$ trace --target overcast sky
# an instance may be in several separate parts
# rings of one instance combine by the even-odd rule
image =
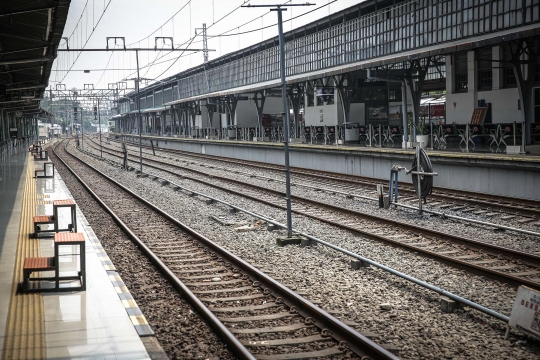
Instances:
[[[73,48],[81,48],[89,37],[85,48],[106,48],[106,37],[125,37],[127,45],[134,47],[155,48],[155,37],[173,37],[175,46],[186,46],[192,41],[188,48],[202,48],[202,36],[194,37],[196,28],[201,28],[203,23],[207,24],[209,37],[225,33],[233,36],[209,38],[208,47],[217,51],[209,53],[210,60],[278,35],[277,25],[238,36],[233,34],[249,31],[276,24],[277,14],[261,8],[237,8],[244,3],[259,4],[285,3],[286,0],[135,0],[72,0],[63,37],[70,37],[69,46]],[[77,53],[60,53],[55,61],[49,84],[54,88],[56,83],[64,83],[68,89],[83,88],[85,84],[93,84],[95,88],[107,88],[109,83],[113,83],[136,76],[135,52],[82,52],[74,64]],[[203,53],[185,53],[173,64],[181,53],[174,52],[161,58],[166,52],[139,52],[140,73],[142,77],[153,79],[166,77],[202,63]],[[321,6],[332,3],[316,11],[284,24],[284,32],[288,31],[358,3],[364,0],[323,0],[310,0],[316,6],[291,8],[284,14],[284,21]],[[307,0],[292,0],[293,4],[305,3]],[[239,26],[253,19],[257,19],[246,26]],[[133,81],[128,81],[128,87],[133,88]],[[114,42],[110,41],[109,46],[114,48]],[[66,48],[62,40],[60,48]],[[162,42],[158,41],[158,48],[162,46]],[[66,72],[72,66],[72,72]],[[85,74],[83,70],[92,70]],[[118,41],[117,48],[122,44]],[[90,35],[95,25],[94,33]]]

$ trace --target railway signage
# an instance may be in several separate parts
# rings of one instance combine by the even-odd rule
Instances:
[[[508,325],[511,327],[526,333],[540,340],[540,292],[534,290],[525,286],[520,286],[516,297]]]

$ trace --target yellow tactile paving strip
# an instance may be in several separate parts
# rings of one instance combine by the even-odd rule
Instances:
[[[42,295],[37,293],[31,294],[17,294],[17,286],[23,279],[22,266],[26,257],[40,257],[39,241],[29,237],[33,230],[32,220],[36,210],[36,184],[33,174],[31,162],[27,161],[27,169],[18,239],[17,256],[15,261],[13,285],[3,351],[3,360],[22,359],[46,359],[44,311]]]

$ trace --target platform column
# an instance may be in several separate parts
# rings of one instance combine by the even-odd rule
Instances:
[[[240,95],[230,95],[226,103],[226,106],[229,112],[228,122],[227,127],[230,125],[236,125],[236,116],[235,118],[236,113],[236,109],[238,101],[238,99]]]
[[[304,90],[301,84],[296,84],[289,90],[288,94],[292,107],[294,119],[294,134],[294,138],[299,138],[299,125],[300,103],[304,95]]]
[[[264,91],[257,91],[259,92],[255,92],[253,99],[256,107],[258,119],[259,134],[261,134],[258,136],[261,136],[263,130],[262,119],[266,97],[264,93]],[[260,94],[260,99],[259,97]]]
[[[420,115],[420,105],[424,82],[427,72],[432,61],[432,57],[426,57],[428,58],[415,60],[409,62],[409,67],[406,74],[405,79],[409,87],[411,93],[413,106],[413,122],[416,126],[418,124]]]

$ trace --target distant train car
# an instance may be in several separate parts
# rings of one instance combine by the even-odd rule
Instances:
[[[62,133],[62,126],[60,125],[52,125],[50,128],[50,136],[55,137],[59,137]]]
[[[50,125],[48,124],[39,124],[38,127],[38,133],[39,139],[49,139],[50,137]]]

